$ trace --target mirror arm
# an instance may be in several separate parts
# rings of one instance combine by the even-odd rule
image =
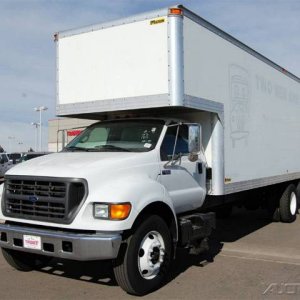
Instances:
[[[176,150],[177,142],[179,131],[179,126],[180,126],[178,123],[177,129],[175,141],[173,149],[172,158],[172,162],[174,160],[175,150]]]
[[[166,167],[170,164],[173,165],[178,161],[179,161],[181,165],[182,153],[180,153],[176,155],[176,158],[174,154],[174,158],[172,158],[166,162],[163,166]]]

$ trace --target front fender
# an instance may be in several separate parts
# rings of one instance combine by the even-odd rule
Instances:
[[[146,176],[135,177],[131,176],[131,177],[124,178],[99,186],[99,189],[94,188],[90,188],[90,192],[87,201],[71,225],[79,225],[86,226],[90,229],[109,231],[119,231],[131,229],[132,226],[138,216],[143,209],[152,203],[160,201],[164,203],[169,207],[173,214],[176,223],[176,217],[173,205],[169,195],[165,192],[165,188],[158,182]],[[122,221],[118,221],[95,219],[92,217],[93,213],[93,203],[97,202],[111,203],[126,202],[130,202],[132,206],[132,209],[128,218]]]

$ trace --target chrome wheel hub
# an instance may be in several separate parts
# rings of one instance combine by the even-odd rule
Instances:
[[[165,252],[165,244],[162,237],[160,233],[156,231],[151,231],[145,236],[140,245],[138,255],[138,265],[139,271],[142,277],[149,280],[152,279],[158,275],[161,266],[164,260]]]
[[[296,214],[297,206],[297,201],[296,194],[293,192],[292,191],[290,198],[290,211],[292,215],[295,215]]]

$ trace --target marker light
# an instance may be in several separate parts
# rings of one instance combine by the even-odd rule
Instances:
[[[182,15],[182,9],[178,8],[170,8],[169,10],[169,14],[172,15]]]

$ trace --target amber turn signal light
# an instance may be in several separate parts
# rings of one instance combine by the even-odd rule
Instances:
[[[122,220],[126,219],[129,215],[131,210],[131,204],[129,203],[124,203],[122,204],[111,204],[110,207],[110,219],[115,220]]]

